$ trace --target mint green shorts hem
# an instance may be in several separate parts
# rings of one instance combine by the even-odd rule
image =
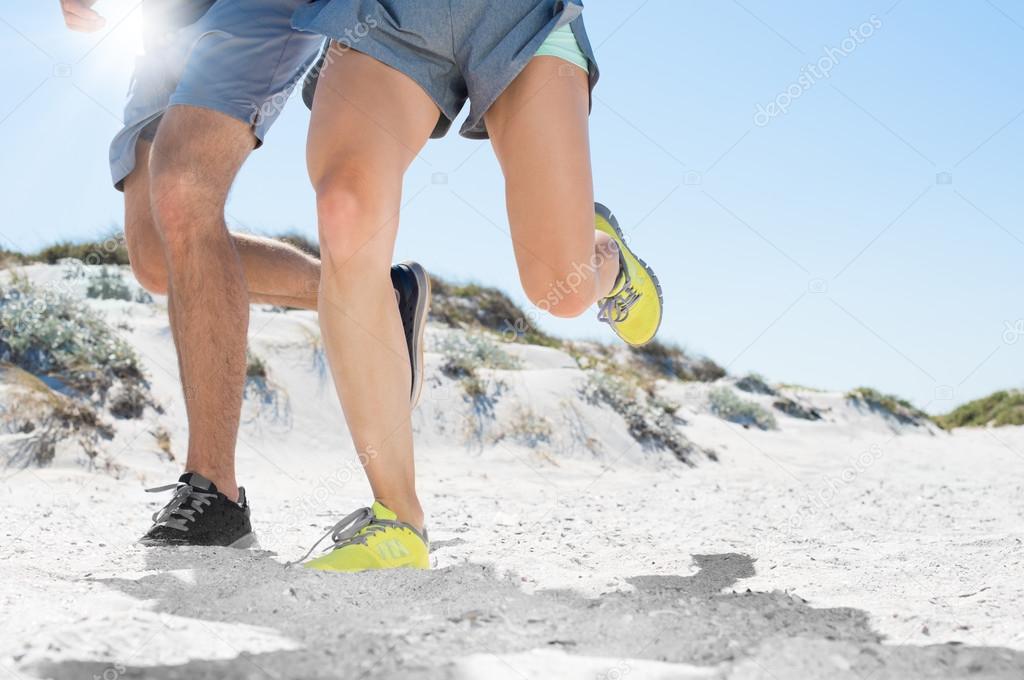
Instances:
[[[566,24],[550,33],[534,56],[549,56],[556,57],[575,65],[589,74],[589,62],[579,45],[573,33],[570,25]]]

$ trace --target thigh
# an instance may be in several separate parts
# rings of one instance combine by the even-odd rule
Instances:
[[[397,229],[403,175],[424,145],[437,122],[439,111],[432,99],[412,79],[366,55],[354,51],[335,48],[337,52],[328,62],[320,77],[313,104],[307,147],[307,161],[310,178],[316,191],[324,260],[338,265],[357,252],[390,261]]]
[[[329,52],[325,67],[321,73],[313,104],[307,147],[308,168],[314,187],[341,165],[354,166],[352,158],[357,155],[360,166],[375,173],[392,172],[404,173],[425,144],[437,121],[440,111],[428,94],[411,78],[367,55],[334,45]]]
[[[594,240],[593,188],[589,146],[589,88],[586,73],[554,57],[543,56],[534,58],[485,114],[486,126],[505,177],[510,228],[520,272],[525,282],[538,267],[562,277],[573,264],[587,262],[593,254]]]

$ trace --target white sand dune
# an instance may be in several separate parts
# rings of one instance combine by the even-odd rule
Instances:
[[[160,304],[88,300],[141,354],[157,404],[139,419],[113,420],[115,434],[92,460],[69,441],[47,467],[6,467],[0,486],[4,515],[0,541],[0,664],[12,678],[241,678],[246,677],[577,678],[1014,678],[1024,678],[1024,427],[945,431],[903,425],[854,405],[835,392],[786,391],[825,417],[813,423],[776,413],[777,431],[747,429],[710,415],[705,383],[663,382],[657,392],[680,406],[678,431],[718,460],[696,453],[689,464],[635,441],[621,415],[578,394],[585,375],[566,352],[544,347],[507,346],[522,361],[517,369],[479,370],[487,398],[473,401],[460,382],[442,374],[443,355],[430,351],[423,403],[417,414],[419,483],[433,540],[432,571],[333,576],[288,566],[336,519],[369,499],[325,366],[314,314],[254,309],[250,346],[268,365],[268,380],[249,387],[238,451],[239,478],[250,494],[261,550],[143,548],[134,543],[165,498],[142,490],[177,478],[187,436],[166,315]],[[33,281],[79,292],[55,267],[27,267]],[[168,460],[154,435],[165,429],[178,460]],[[450,329],[430,328],[431,348],[443,348]],[[19,393],[0,384],[5,405]],[[0,434],[0,449],[22,435]]]

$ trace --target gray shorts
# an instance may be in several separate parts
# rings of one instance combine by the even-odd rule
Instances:
[[[300,7],[295,13],[293,27],[325,35],[346,47],[364,53],[410,77],[426,91],[440,109],[441,116],[432,137],[443,137],[465,103],[470,102],[470,115],[459,133],[468,138],[487,139],[483,116],[493,103],[524,68],[550,33],[568,23],[589,63],[590,87],[595,86],[599,74],[593,51],[583,25],[582,0],[317,0]],[[312,69],[303,96],[309,106],[318,68]]]
[[[110,150],[111,175],[118,190],[135,166],[135,148],[138,138],[152,140],[161,115],[172,105],[188,105],[215,110],[251,125],[257,148],[315,57],[323,38],[292,30],[291,18],[296,8],[308,0],[162,0],[142,2],[145,53],[137,58],[124,115],[124,127],[113,139]]]

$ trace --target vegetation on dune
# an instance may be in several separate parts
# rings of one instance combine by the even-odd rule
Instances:
[[[755,402],[745,400],[736,395],[734,391],[727,387],[718,387],[711,390],[708,395],[711,412],[722,419],[748,427],[753,426],[763,430],[777,429],[777,423],[772,413]]]
[[[803,404],[791,398],[782,396],[773,401],[773,407],[787,415],[795,418],[813,421],[822,420],[822,415],[818,410],[812,407]]]
[[[850,391],[845,395],[847,400],[857,404],[862,404],[871,410],[887,417],[894,419],[901,424],[911,425],[917,427],[931,420],[930,416],[906,400],[890,394],[885,394],[869,387],[859,387]]]
[[[16,252],[0,248],[0,269],[4,269],[9,267],[22,265],[26,263],[27,259],[23,254]]]
[[[636,363],[648,369],[652,369],[662,377],[671,378],[685,381],[712,382],[727,375],[726,370],[707,357],[693,357],[677,345],[656,340],[642,347],[630,347],[629,350]]]
[[[495,437],[493,441],[511,440],[528,447],[535,447],[551,444],[554,436],[554,426],[550,419],[543,415],[536,413],[533,409],[519,405],[504,429]]]
[[[773,396],[777,394],[776,390],[759,374],[755,373],[750,373],[736,381],[735,388],[749,393]]]
[[[103,421],[97,411],[90,403],[78,401],[57,392],[37,377],[15,365],[0,362],[0,383],[3,387],[5,399],[0,404],[0,423],[6,434],[14,436],[5,444],[1,459],[6,467],[18,467],[47,465],[55,458],[58,443],[69,440],[78,444],[91,461],[98,455],[97,445],[100,439],[108,440],[113,437],[113,429]]]
[[[827,390],[817,387],[813,387],[797,383],[792,383],[785,382],[781,383],[777,383],[776,386],[778,390],[792,390],[819,393],[827,392]]]
[[[122,270],[116,267],[111,267],[104,265],[97,271],[90,274],[88,278],[88,287],[86,291],[86,297],[93,299],[107,299],[145,303],[153,303],[153,297],[143,289],[135,287],[127,281]]]
[[[319,243],[295,231],[291,231],[272,237],[293,246],[303,252],[319,259],[320,257],[320,248]]]
[[[432,291],[431,319],[453,328],[481,328],[497,332],[506,340],[555,347],[561,347],[561,341],[540,330],[525,311],[506,294],[497,288],[473,284],[457,285],[436,277],[431,277]]]
[[[565,341],[563,347],[575,360],[583,371],[596,371],[612,376],[641,389],[652,399],[657,399],[657,384],[659,380],[681,380],[691,382],[712,382],[725,375],[724,370],[709,358],[690,356],[680,347],[655,341],[642,348],[627,347],[617,344]]]
[[[692,464],[693,457],[702,451],[681,433],[672,407],[647,395],[634,384],[620,377],[595,370],[587,372],[585,381],[580,389],[581,396],[590,403],[607,405],[625,420],[630,435],[642,446],[669,449],[681,462]],[[709,458],[716,459],[714,453],[705,451]]]
[[[433,351],[443,354],[442,372],[449,377],[458,378],[474,374],[479,369],[515,370],[521,367],[521,360],[507,353],[500,345],[487,335],[482,333],[471,333],[469,334],[446,334],[434,342]]]
[[[127,248],[123,234],[119,227],[111,230],[96,240],[89,240],[76,242],[64,241],[47,247],[35,254],[27,256],[27,261],[55,264],[61,260],[70,258],[79,260],[88,265],[129,265],[129,260]]]
[[[1002,390],[985,397],[963,404],[947,414],[934,417],[936,423],[947,430],[959,427],[968,427],[1024,425],[1024,390]]]
[[[260,357],[247,348],[246,355],[246,377],[250,379],[257,378],[267,379],[268,373],[265,361]]]
[[[246,378],[244,386],[244,397],[246,401],[242,416],[243,423],[260,423],[286,429],[290,427],[292,422],[291,402],[286,390],[270,378],[270,371],[266,360],[247,347],[246,354]]]
[[[144,382],[140,361],[134,350],[106,323],[100,314],[63,292],[37,288],[23,278],[15,277],[0,289],[0,361],[11,363],[34,375],[48,377],[59,384],[87,397],[95,395],[102,400],[117,382]]]
[[[503,389],[504,383],[500,380],[489,381],[479,374],[479,369],[506,370],[514,370],[522,367],[519,359],[509,354],[494,340],[487,334],[478,332],[466,334],[447,334],[435,341],[432,350],[442,354],[441,372],[447,377],[459,380],[468,399],[473,403],[475,408],[490,412],[493,408],[494,397],[490,396],[492,383],[496,395]]]

